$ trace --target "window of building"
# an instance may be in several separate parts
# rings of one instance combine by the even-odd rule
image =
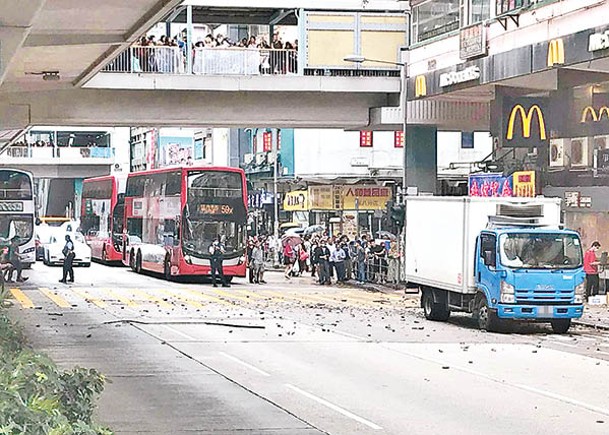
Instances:
[[[501,15],[523,7],[529,5],[527,4],[534,3],[530,0],[496,0],[496,15]]]
[[[412,30],[414,43],[421,42],[438,36],[459,29],[460,19],[460,0],[428,0],[413,7],[413,28]]]
[[[482,22],[490,18],[491,4],[491,0],[470,0],[469,4],[469,8],[468,15],[469,20],[468,24],[474,24]]]

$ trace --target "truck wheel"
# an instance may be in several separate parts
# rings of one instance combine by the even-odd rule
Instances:
[[[559,334],[563,334],[567,333],[571,325],[571,319],[555,319],[551,321],[551,325],[554,333]]]
[[[440,321],[445,321],[449,318],[450,314],[450,310],[443,304],[434,302],[433,294],[431,290],[425,290],[422,295],[422,304],[424,312],[425,318],[429,320]]]
[[[485,330],[489,332],[499,332],[501,326],[501,322],[496,313],[489,308],[487,302],[486,297],[482,296],[480,299],[478,307],[477,312],[478,325],[481,330]]]

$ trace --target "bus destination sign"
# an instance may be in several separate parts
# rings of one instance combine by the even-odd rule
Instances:
[[[0,201],[0,212],[23,212],[24,208],[24,206],[23,202],[17,201]]]
[[[234,213],[234,209],[232,206],[220,204],[199,204],[199,214],[220,215],[231,215]]]

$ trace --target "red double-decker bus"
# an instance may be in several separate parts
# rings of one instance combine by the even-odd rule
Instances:
[[[80,227],[91,249],[91,257],[107,263],[112,262],[120,262],[122,258],[122,244],[124,213],[124,196],[126,177],[106,176],[86,179],[83,181],[81,223]]]
[[[217,167],[182,167],[132,173],[128,176],[125,197],[125,231],[123,253],[123,263],[139,273],[144,270],[161,273],[168,279],[182,275],[210,275],[210,257],[209,248],[219,237],[226,247],[223,264],[224,274],[230,279],[235,276],[245,277],[246,263],[245,253],[246,243],[247,197],[245,175],[241,169]]]

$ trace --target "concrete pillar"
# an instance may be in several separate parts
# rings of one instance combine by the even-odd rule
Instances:
[[[428,126],[408,126],[406,143],[408,184],[409,187],[416,187],[419,193],[431,193],[436,194],[437,167],[437,128]]]

